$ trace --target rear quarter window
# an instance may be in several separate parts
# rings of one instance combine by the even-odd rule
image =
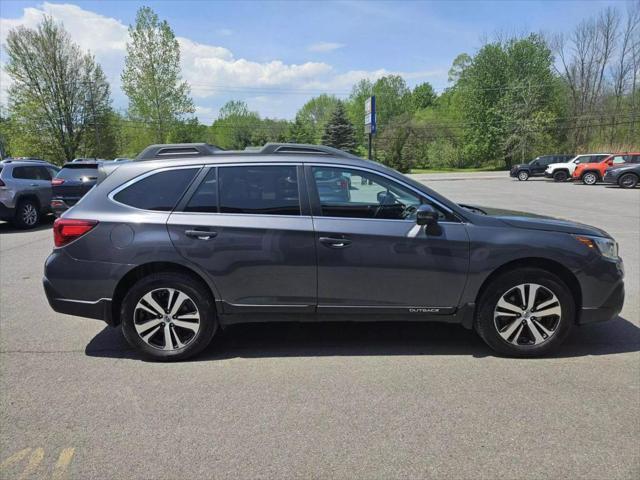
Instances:
[[[173,210],[193,179],[199,168],[189,168],[187,169],[176,169],[168,170],[152,174],[137,181],[115,194],[112,198],[117,202],[140,209],[156,211],[169,211]]]

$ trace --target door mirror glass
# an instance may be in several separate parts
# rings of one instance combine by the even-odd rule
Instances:
[[[416,223],[419,225],[427,225],[425,226],[435,225],[438,221],[438,214],[436,210],[430,205],[426,204],[422,204],[417,208],[416,215]]]

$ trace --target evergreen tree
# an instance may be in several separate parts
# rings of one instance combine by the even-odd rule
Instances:
[[[356,148],[355,132],[353,125],[348,119],[346,110],[342,102],[339,102],[326,125],[322,141],[324,145],[334,147],[354,154]]]

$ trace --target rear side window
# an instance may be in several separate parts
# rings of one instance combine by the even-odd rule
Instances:
[[[220,213],[266,214],[277,215],[300,215],[297,170],[296,166],[258,166],[218,167],[218,189]]]
[[[197,167],[187,169],[174,169],[156,173],[141,179],[117,193],[113,198],[118,202],[140,209],[158,211],[171,211],[175,206],[198,171]]]
[[[51,177],[48,171],[45,167],[35,166],[21,166],[13,168],[12,178],[19,179],[42,180],[50,180]]]
[[[77,167],[73,166],[66,166],[61,169],[56,176],[56,178],[67,180],[79,180],[84,177],[92,178],[96,178],[98,172],[97,163],[96,165]]]

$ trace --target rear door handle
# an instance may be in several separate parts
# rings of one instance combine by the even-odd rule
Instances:
[[[344,248],[350,246],[352,241],[344,238],[324,237],[320,237],[319,242],[331,248]]]
[[[195,238],[201,240],[209,240],[217,236],[217,232],[213,231],[203,230],[186,230],[184,234],[188,237]]]

